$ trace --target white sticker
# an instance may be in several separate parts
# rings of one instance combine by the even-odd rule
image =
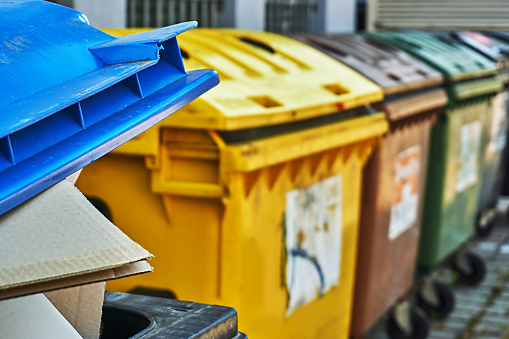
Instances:
[[[342,221],[342,179],[340,174],[305,188],[293,190],[286,194],[286,208],[285,219],[287,256],[286,281],[289,297],[287,316],[291,314],[295,309],[308,303],[324,295],[339,282],[341,249]]]
[[[478,178],[479,159],[481,139],[481,132],[482,126],[479,120],[466,124],[461,127],[460,138],[460,151],[459,158],[460,166],[457,179],[456,188],[456,192],[462,192],[476,183]]]
[[[506,144],[507,119],[506,108],[508,97],[508,92],[498,94],[493,100],[492,103],[492,121],[490,138],[489,143],[489,149],[494,152],[498,152],[504,149]]]
[[[407,149],[397,155],[395,165],[395,185],[394,192],[395,196],[391,210],[389,230],[389,240],[395,239],[411,227],[416,222],[417,218],[419,202],[420,163],[421,153],[421,147],[418,145]]]

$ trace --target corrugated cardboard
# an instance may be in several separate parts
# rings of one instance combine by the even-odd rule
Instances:
[[[12,338],[35,339],[43,338],[62,339],[75,339],[82,338],[78,333],[46,298],[43,294],[32,295],[6,300],[0,302],[0,338]]]
[[[12,210],[0,216],[0,300],[12,297],[107,280],[151,271],[150,265],[142,261],[152,257],[149,253],[131,240],[94,208],[82,194],[70,183],[64,180]]]
[[[97,339],[99,336],[104,295],[105,286],[104,282],[75,287],[49,292],[45,292],[45,296],[73,327],[84,339]]]

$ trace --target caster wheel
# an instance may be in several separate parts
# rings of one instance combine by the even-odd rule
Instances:
[[[418,294],[417,297],[418,306],[423,310],[431,317],[437,319],[443,319],[447,317],[453,310],[455,305],[455,298],[454,294],[452,290],[449,286],[442,282],[438,281],[432,281],[432,287],[437,299],[436,303],[430,302],[423,294],[421,290]]]
[[[410,333],[408,333],[400,327],[400,326],[393,312],[387,322],[387,333],[390,339],[424,339],[428,337],[429,331],[429,324],[426,313],[418,307],[412,305],[409,310],[410,313],[411,329]]]
[[[460,260],[455,260],[452,266],[453,270],[457,273],[461,282],[470,285],[476,285],[480,283],[484,278],[486,274],[486,266],[484,260],[477,254],[473,252],[468,251],[464,253],[458,254],[464,256],[464,264],[460,264]]]
[[[475,227],[475,232],[476,236],[480,238],[484,238],[488,236],[492,231],[495,225],[495,218],[491,218],[487,221],[483,221],[482,214],[483,213],[478,213],[476,220]]]
[[[86,196],[86,197],[93,206],[100,212],[109,220],[112,221],[112,214],[110,209],[106,203],[102,199],[95,197]]]

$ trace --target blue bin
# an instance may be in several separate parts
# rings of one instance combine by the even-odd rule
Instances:
[[[181,33],[196,26],[196,22],[189,22],[119,38],[115,38],[91,26],[83,14],[72,9],[41,0],[0,1],[0,106],[0,215],[61,180],[152,126],[219,83],[216,70],[185,71],[176,38]]]

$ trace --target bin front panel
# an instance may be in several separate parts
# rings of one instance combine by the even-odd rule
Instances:
[[[352,306],[359,222],[362,169],[368,156],[387,126],[382,114],[355,118],[325,126],[241,144],[222,144],[211,131],[163,130],[159,154],[154,158],[115,154],[109,155],[91,164],[76,183],[85,194],[103,199],[112,211],[114,223],[154,254],[154,273],[111,282],[108,288],[126,292],[136,286],[173,291],[178,298],[235,307],[241,316],[239,326],[249,336],[261,338],[348,338]],[[295,276],[305,277],[306,286],[296,286]],[[220,186],[219,192],[212,190],[213,186]],[[330,195],[325,200],[323,193]]]
[[[437,71],[427,65],[415,59],[406,53],[380,41],[359,35],[341,34],[304,34],[295,37],[313,46],[346,64],[372,80],[383,88],[385,95],[389,95],[402,92],[440,84],[443,76]]]
[[[195,33],[190,31],[179,37],[179,44],[186,69],[213,68],[218,71],[221,83],[217,88],[169,120],[163,121],[161,125],[202,129],[233,130],[292,122],[329,114],[338,111],[357,107],[381,100],[384,96],[381,88],[365,77],[332,58],[301,42],[274,33],[227,29],[200,29]],[[140,29],[103,29],[114,35],[123,35],[140,31]]]
[[[358,260],[353,315],[352,334],[362,335],[382,314],[411,288],[413,282],[415,262],[417,253],[421,216],[421,209],[424,198],[430,129],[435,112],[431,111],[419,118],[411,119],[391,126],[391,132],[384,136],[379,147],[370,158],[364,171],[363,192],[363,200],[359,241]]]
[[[505,91],[498,94],[493,98],[490,108],[490,114],[486,116],[486,133],[483,144],[485,148],[482,173],[482,180],[479,205],[481,211],[486,208],[495,207],[497,199],[502,187],[503,177],[503,173],[501,169],[504,151],[506,146],[507,132],[507,105],[508,93]]]
[[[428,178],[423,214],[418,263],[423,270],[431,270],[471,236],[478,206],[482,169],[482,161],[484,154],[483,140],[486,133],[486,117],[489,113],[491,97],[485,96],[480,98],[467,100],[447,108],[445,114],[437,119],[432,129],[428,173]]]
[[[420,59],[442,72],[447,81],[455,81],[496,74],[496,64],[485,57],[473,51],[459,42],[447,37],[439,35],[435,36],[431,33],[427,32],[407,31],[409,32],[383,32],[369,33],[366,35],[385,42],[403,50]]]

